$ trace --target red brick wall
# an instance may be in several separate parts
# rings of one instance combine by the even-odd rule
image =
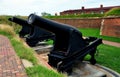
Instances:
[[[99,18],[85,19],[52,19],[58,22],[65,23],[63,24],[67,24],[80,28],[101,28],[101,34],[107,36],[120,37],[120,17],[113,17],[115,18],[111,17],[113,18]]]
[[[102,35],[108,36],[119,37],[120,37],[120,17],[115,17],[117,18],[104,18],[104,22],[102,26],[101,27],[101,31]]]
[[[101,24],[101,20],[103,19],[98,18],[95,18],[91,19],[52,19],[58,22],[65,23],[63,24],[67,24],[80,28],[100,28]]]

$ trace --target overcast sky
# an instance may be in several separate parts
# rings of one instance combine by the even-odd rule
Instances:
[[[89,8],[100,7],[101,4],[103,4],[103,6],[119,6],[120,4],[120,0],[0,0],[0,15],[27,15],[27,16],[31,13],[32,13],[36,12],[39,16],[41,13],[41,12],[45,12],[49,13],[53,15],[56,13],[58,13],[65,10],[74,9],[81,9],[82,6],[86,7],[84,8]]]

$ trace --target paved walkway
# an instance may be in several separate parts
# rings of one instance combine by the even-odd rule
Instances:
[[[10,42],[9,43],[9,39],[7,37],[0,35],[0,77],[27,77],[27,75],[26,75],[24,67],[21,61],[17,55],[16,54]]]
[[[120,43],[114,42],[103,40],[103,43],[109,45],[117,47],[120,47]]]

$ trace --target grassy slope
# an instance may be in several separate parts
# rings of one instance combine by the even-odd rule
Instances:
[[[114,8],[110,10],[104,15],[107,16],[120,16],[120,8]]]
[[[49,69],[42,67],[44,66],[38,66],[40,65],[36,66],[33,68],[34,67],[28,68],[26,69],[26,73],[27,72],[29,77],[66,77],[64,75],[56,72],[56,73],[52,70],[47,70]]]
[[[11,43],[13,46],[18,56],[22,59],[26,59],[30,61],[34,64],[34,67],[30,68],[26,68],[26,71],[29,77],[66,77],[62,74],[58,73],[54,71],[41,66],[42,65],[38,65],[37,60],[37,59],[34,54],[34,50],[26,46],[25,46],[23,41],[19,39],[13,30],[12,27],[8,26],[6,28],[6,25],[0,25],[0,35],[4,35],[8,37],[10,39]]]

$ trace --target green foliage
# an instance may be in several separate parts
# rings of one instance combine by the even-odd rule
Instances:
[[[61,74],[60,74],[52,70],[49,70],[42,66],[38,66],[40,65],[32,67],[31,68],[27,68],[26,71],[29,77],[65,77],[65,75]]]
[[[42,12],[41,15],[44,16],[51,16],[51,14],[50,13]]]
[[[120,8],[114,8],[112,9],[105,14],[105,16],[120,16]]]
[[[85,37],[90,36],[101,38],[105,40],[116,42],[120,42],[120,38],[115,37],[105,36],[100,35],[100,30],[99,29],[87,28],[81,28],[79,29],[81,33],[82,31],[83,36],[87,36]]]

